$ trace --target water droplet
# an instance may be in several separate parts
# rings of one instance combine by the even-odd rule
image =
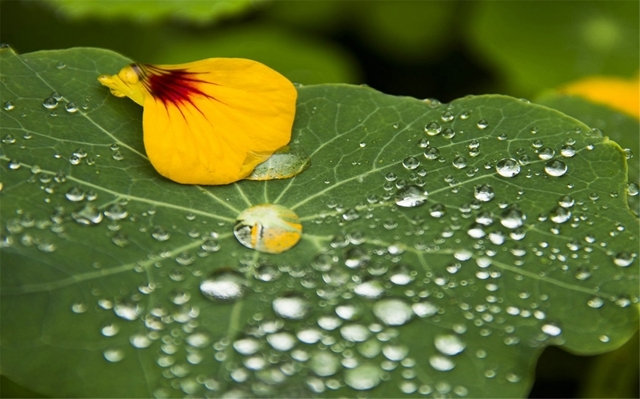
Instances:
[[[280,332],[271,334],[266,337],[267,341],[272,348],[279,351],[289,351],[294,347],[296,342],[295,338],[292,334],[285,332]]]
[[[597,308],[596,309],[601,307],[604,305],[604,301],[602,298],[595,296],[590,299],[589,299],[587,303],[589,307],[593,308]]]
[[[118,150],[116,150],[112,152],[112,158],[117,161],[120,161],[124,159],[124,157],[122,153]]]
[[[508,206],[502,214],[500,220],[501,224],[505,227],[511,229],[515,229],[519,227],[523,226],[526,219],[526,215],[515,206]]]
[[[413,312],[419,317],[426,317],[431,316],[437,313],[438,307],[429,301],[425,300],[425,301],[418,302],[413,304],[412,307]]]
[[[432,147],[428,147],[424,152],[424,157],[429,160],[434,160],[439,158],[440,153],[438,149],[439,148]]]
[[[428,197],[428,192],[414,185],[410,185],[403,189],[398,191],[395,202],[397,206],[404,207],[416,207],[424,204]]]
[[[121,205],[117,204],[112,204],[108,209],[104,211],[104,214],[108,219],[113,220],[121,220],[127,217],[128,213]]]
[[[79,110],[78,109],[77,105],[73,102],[68,102],[70,103],[65,104],[65,110],[70,113],[75,113]]]
[[[79,202],[85,199],[85,193],[79,188],[74,186],[69,189],[65,195],[66,198],[70,201],[75,202]]]
[[[634,260],[637,254],[624,251],[614,255],[613,260],[615,265],[622,267],[628,267]]]
[[[495,194],[495,193],[491,185],[487,184],[484,184],[480,185],[476,185],[474,188],[474,197],[478,200],[483,202],[487,202],[494,198]]]
[[[564,145],[561,149],[560,154],[564,157],[571,157],[575,156],[576,152],[574,147],[570,145]]]
[[[577,280],[584,281],[590,278],[591,276],[591,271],[588,269],[584,267],[579,267],[581,268],[576,269],[574,276]]]
[[[245,210],[238,215],[234,229],[234,235],[239,242],[246,247],[260,252],[271,253],[280,253],[288,250],[295,246],[301,237],[302,231],[302,225],[297,215],[292,211],[282,206],[273,204],[264,204],[251,207]]]
[[[391,299],[384,299],[377,302],[373,305],[373,312],[380,320],[386,324],[395,326],[404,324],[410,320],[413,314],[412,308],[402,300],[390,298]]]
[[[87,311],[88,307],[85,303],[81,302],[75,302],[71,307],[71,309],[73,312],[78,314],[83,313]]]
[[[571,211],[561,206],[558,206],[551,211],[549,215],[550,220],[554,222],[555,223],[561,224],[566,222],[570,219],[572,215]]]
[[[627,193],[629,196],[637,196],[640,191],[640,189],[638,185],[635,183],[631,182],[629,183],[626,185]]]
[[[416,158],[412,156],[405,158],[402,163],[404,167],[408,170],[414,170],[420,166],[420,161]]]
[[[3,105],[3,109],[7,111],[10,111],[14,109],[15,107],[14,103],[10,101],[5,101]]]
[[[382,381],[383,371],[379,366],[369,363],[364,363],[354,368],[345,371],[344,379],[345,383],[350,387],[356,390],[368,390],[374,388]]]
[[[228,302],[231,301],[236,301],[243,297],[248,283],[245,277],[241,274],[235,271],[225,269],[215,272],[207,279],[200,284],[200,290],[204,296],[211,300]]]
[[[321,340],[323,335],[318,329],[314,328],[307,328],[302,330],[301,330],[296,333],[297,338],[302,342],[308,344],[314,344]]]
[[[139,315],[140,311],[137,305],[130,302],[117,302],[113,308],[114,312],[117,316],[126,320],[132,321],[137,319]]]
[[[482,119],[477,122],[477,127],[482,130],[486,129],[488,127],[489,123],[484,119]]]
[[[436,121],[426,124],[424,129],[427,134],[431,136],[439,135],[438,134],[442,132],[442,128]]]
[[[106,349],[103,353],[104,358],[110,362],[114,363],[117,362],[121,361],[124,357],[124,351],[120,349]]]
[[[354,292],[358,295],[365,298],[370,299],[376,299],[382,296],[385,291],[384,287],[380,281],[376,280],[370,280],[359,284],[354,288]]]
[[[566,164],[562,161],[558,160],[553,160],[546,163],[544,169],[546,173],[550,176],[556,177],[563,176],[567,172],[568,168]]]
[[[448,371],[454,369],[455,365],[453,361],[447,357],[440,355],[432,355],[429,359],[430,364],[435,370],[442,371]]]
[[[368,328],[360,324],[347,324],[340,328],[340,333],[343,338],[348,341],[353,342],[362,342],[366,341],[369,337],[371,333]]]
[[[542,326],[541,329],[544,333],[550,336],[558,336],[562,332],[561,328],[557,325],[552,323],[547,323]]]
[[[151,234],[152,237],[158,241],[165,241],[169,239],[170,237],[170,233],[162,228],[157,226]]]
[[[326,377],[330,376],[334,374],[339,370],[340,362],[337,356],[327,351],[315,351],[311,357],[310,365],[310,369],[317,375],[321,377]]]
[[[72,218],[79,224],[84,225],[95,225],[99,223],[103,220],[103,214],[99,211],[95,205],[91,204],[86,204],[83,208],[71,214]]]
[[[460,156],[458,156],[453,159],[452,164],[456,169],[463,169],[463,168],[467,167],[467,161],[464,157]]]
[[[253,354],[257,352],[260,348],[260,343],[257,339],[250,337],[239,339],[234,341],[232,345],[235,350],[239,353],[243,355],[248,356]]]
[[[149,347],[151,345],[152,341],[147,335],[142,333],[132,335],[129,339],[131,344],[136,348],[141,349]]]
[[[348,221],[350,221],[357,220],[360,216],[359,212],[354,208],[349,208],[351,209],[346,210],[342,215],[343,220]]]
[[[118,325],[116,324],[111,323],[106,325],[101,328],[101,333],[106,337],[112,337],[116,335],[119,331],[120,329]]]
[[[286,319],[299,320],[305,318],[308,314],[310,310],[310,307],[307,300],[295,294],[290,294],[290,295],[274,299],[272,303],[272,306],[276,314]]]
[[[555,151],[551,148],[547,147],[542,147],[544,148],[539,149],[538,154],[539,159],[543,160],[547,160],[551,159],[555,155]]]
[[[49,97],[44,100],[42,104],[45,108],[50,110],[55,109],[58,105],[58,101],[57,99],[53,97]]]
[[[519,174],[521,169],[519,162],[512,158],[506,158],[502,159],[496,163],[496,172],[501,176],[510,178],[515,176]]]
[[[465,349],[466,345],[456,335],[450,334],[445,334],[441,335],[437,335],[434,341],[435,347],[442,353],[446,355],[456,355],[460,353]]]

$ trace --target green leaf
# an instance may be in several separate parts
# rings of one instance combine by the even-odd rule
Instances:
[[[145,22],[150,22],[160,19],[166,19],[170,18],[184,20],[198,24],[204,24],[213,22],[223,18],[233,16],[244,13],[251,9],[260,0],[237,0],[229,1],[211,0],[207,1],[193,0],[134,1],[104,0],[85,0],[81,1],[71,0],[52,0],[51,3],[59,14],[72,19],[94,18],[107,19],[127,19]]]
[[[566,2],[501,2],[485,1],[479,3],[468,34],[478,55],[503,74],[510,91],[519,95],[530,96],[542,90],[589,75],[611,75],[631,77],[637,73],[640,50],[640,23],[637,17],[639,10],[638,2],[613,2],[588,1]]]
[[[616,110],[610,107],[592,102],[578,96],[565,95],[555,92],[548,92],[538,97],[535,102],[558,110],[582,121],[593,128],[599,129],[607,136],[629,152],[631,157],[628,161],[628,179],[629,185],[627,189],[630,195],[628,197],[630,207],[636,215],[640,215],[640,199],[638,195],[638,190],[640,174],[640,157],[632,152],[640,150],[640,122],[631,116]]]
[[[611,191],[625,192],[625,160],[621,148],[577,120],[551,109],[501,95],[467,97],[448,104],[385,95],[368,88],[343,85],[301,86],[292,142],[303,147],[311,157],[311,167],[292,179],[262,182],[246,181],[219,187],[182,186],[160,178],[146,160],[142,143],[141,109],[130,100],[113,97],[95,81],[100,73],[114,73],[130,60],[103,49],[76,49],[16,55],[8,48],[0,52],[2,165],[1,342],[3,375],[32,391],[56,397],[241,396],[295,397],[416,396],[518,397],[527,395],[536,359],[545,346],[558,345],[580,354],[608,352],[622,345],[638,327],[638,223],[622,196],[610,197]],[[236,216],[244,209],[262,203],[280,204],[296,212],[303,224],[303,238],[293,249],[278,255],[261,254],[244,247],[232,235]],[[200,284],[213,278],[231,300],[222,303],[201,294]],[[575,150],[573,158],[560,154],[569,141]]]

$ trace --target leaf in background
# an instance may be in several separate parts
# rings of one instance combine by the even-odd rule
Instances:
[[[458,3],[454,1],[421,2],[385,1],[376,1],[372,2],[350,2],[353,23],[357,29],[358,35],[363,38],[363,43],[373,50],[386,56],[387,58],[407,62],[422,62],[439,58],[440,53],[449,49],[455,34],[454,30],[456,26],[453,22],[458,8]]]
[[[114,73],[130,60],[105,50],[83,49],[32,53],[20,56],[5,48],[1,54],[2,219],[1,366],[6,376],[31,390],[53,396],[175,397],[182,396],[352,397],[362,393],[372,397],[425,396],[514,397],[527,395],[535,360],[545,346],[560,345],[576,354],[602,353],[620,347],[638,327],[638,224],[622,195],[626,182],[623,150],[582,123],[552,109],[503,96],[467,97],[447,105],[385,95],[364,87],[330,85],[300,88],[293,142],[308,151],[313,163],[305,172],[289,180],[238,183],[219,187],[181,186],[160,178],[146,161],[141,138],[141,109],[131,102],[113,97],[95,81],[100,73]],[[232,235],[235,219],[242,210],[261,203],[279,204],[296,212],[303,224],[303,237],[295,247],[279,255],[261,254],[241,246]],[[226,288],[217,297],[210,287]]]
[[[51,0],[51,4],[56,10],[57,14],[73,19],[93,18],[108,19],[128,19],[143,22],[153,22],[159,19],[174,19],[183,20],[197,24],[207,24],[225,18],[242,14],[252,9],[261,0],[235,0],[231,1],[215,0],[202,1],[198,0],[131,1],[109,0]]]
[[[528,96],[550,87],[555,87],[565,82],[589,75],[613,75],[630,77],[637,73],[640,47],[640,23],[638,19],[639,3],[623,1],[617,2],[584,1],[574,2],[501,2],[485,1],[478,4],[468,34],[477,54],[504,74],[509,92]]]
[[[150,63],[177,63],[213,57],[233,57],[248,58],[261,62],[278,71],[294,82],[303,84],[334,83],[340,82],[359,83],[359,73],[356,62],[347,52],[328,42],[297,34],[274,25],[260,25],[219,31],[206,34],[187,34],[175,32],[164,33],[162,43],[162,51]]]
[[[640,124],[638,119],[604,105],[598,104],[578,96],[567,95],[550,91],[537,98],[535,102],[558,110],[581,121],[590,126],[601,130],[605,136],[616,142],[628,152],[628,185],[625,191],[628,195],[629,205],[636,215],[640,215],[640,199],[638,193],[640,174],[640,157],[637,153],[640,149]],[[615,195],[624,195],[616,191]]]

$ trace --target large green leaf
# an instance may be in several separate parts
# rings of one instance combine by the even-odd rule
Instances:
[[[385,95],[368,88],[343,85],[300,87],[293,141],[311,154],[312,166],[292,180],[238,183],[219,187],[182,186],[160,178],[145,158],[141,135],[141,109],[131,101],[113,97],[94,80],[98,74],[117,72],[128,60],[112,52],[94,49],[41,52],[19,56],[5,48],[1,53],[2,205],[2,373],[25,388],[52,396],[271,396],[356,396],[362,388],[371,397],[424,396],[514,397],[527,395],[536,358],[546,345],[558,345],[583,355],[608,351],[621,346],[638,326],[638,223],[622,196],[610,197],[612,191],[624,193],[626,165],[621,148],[580,122],[548,108],[503,96],[468,97],[448,104]],[[292,209],[301,217],[304,228],[301,243],[279,255],[263,255],[239,245],[231,231],[239,212],[258,203],[276,203]],[[223,280],[242,297],[228,302],[211,301],[200,292],[200,283],[211,278]]]

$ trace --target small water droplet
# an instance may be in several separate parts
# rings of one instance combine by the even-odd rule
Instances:
[[[3,109],[7,111],[11,111],[11,110],[15,109],[15,106],[13,102],[9,101],[5,101],[3,105]]]
[[[298,216],[291,210],[282,206],[273,204],[262,204],[246,209],[238,215],[234,229],[234,235],[239,242],[246,247],[260,252],[271,253],[280,253],[289,250],[297,244],[301,237],[302,233],[302,225]]]
[[[547,160],[551,159],[555,155],[555,151],[551,148],[547,147],[542,147],[544,148],[539,149],[538,154],[539,159],[543,160]]]
[[[423,154],[426,159],[431,160],[435,160],[439,158],[440,153],[437,147],[428,147],[424,152]]]
[[[561,224],[566,222],[571,219],[572,214],[570,210],[561,206],[558,206],[551,211],[549,215],[550,220],[554,222],[555,223]]]
[[[70,113],[75,113],[79,110],[78,109],[77,105],[73,102],[70,102],[65,104],[65,110]]]
[[[67,65],[63,62],[61,61],[56,64],[56,68],[61,70],[62,68],[63,70],[66,66]]]
[[[576,152],[574,147],[570,145],[564,145],[561,149],[560,153],[563,157],[567,157],[567,158],[575,156]]]
[[[487,184],[483,184],[481,185],[476,185],[474,188],[474,196],[478,201],[487,202],[494,198],[495,194],[495,193],[491,185]]]
[[[121,205],[117,204],[112,204],[108,209],[104,211],[104,214],[108,219],[113,220],[121,220],[127,217],[128,213]]]
[[[458,156],[453,159],[452,164],[456,169],[462,169],[468,166],[466,165],[468,164],[466,158],[465,158],[461,156]]]
[[[526,215],[515,206],[510,206],[505,209],[501,216],[500,221],[503,226],[511,229],[515,229],[522,226],[526,219]]]
[[[116,150],[112,152],[112,158],[117,161],[120,161],[124,159],[124,157],[122,153],[118,150]]]

